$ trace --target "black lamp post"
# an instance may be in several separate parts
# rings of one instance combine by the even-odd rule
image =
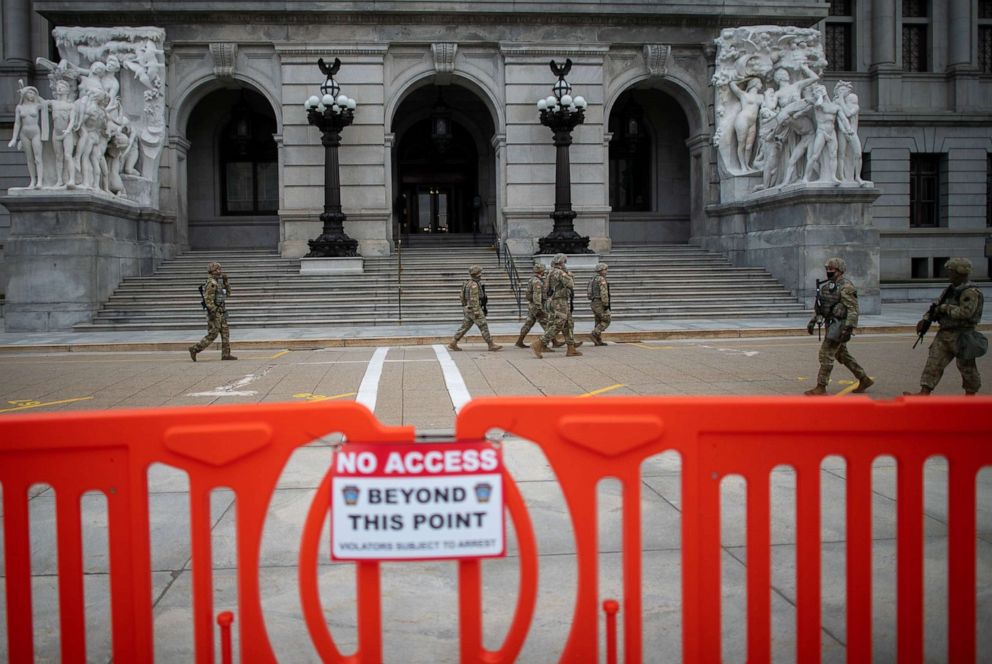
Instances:
[[[554,225],[550,234],[539,239],[539,254],[563,253],[568,254],[592,253],[588,248],[589,238],[581,236],[574,230],[573,221],[577,214],[572,210],[570,191],[571,186],[570,177],[569,147],[572,142],[571,134],[576,125],[584,123],[584,113],[587,103],[582,97],[571,97],[571,85],[565,79],[573,63],[567,58],[565,64],[559,67],[554,60],[550,62],[551,71],[559,78],[552,89],[553,95],[537,102],[541,123],[552,129],[556,153],[555,208],[551,215]]]
[[[323,97],[311,96],[306,103],[308,123],[317,127],[322,133],[321,142],[325,149],[324,211],[320,216],[323,226],[322,233],[316,239],[308,241],[310,250],[306,257],[357,257],[357,241],[349,237],[342,228],[345,217],[341,205],[338,148],[341,142],[341,130],[353,122],[356,101],[340,93],[340,87],[333,78],[342,63],[336,57],[332,66],[326,65],[322,59],[318,59],[318,66],[326,78],[320,89]]]

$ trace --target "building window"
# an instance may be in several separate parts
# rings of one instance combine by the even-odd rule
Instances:
[[[275,214],[278,209],[278,180],[277,147],[273,137],[275,126],[272,118],[255,112],[243,97],[232,109],[230,119],[222,131],[220,149],[222,198],[222,215],[248,215]]]
[[[986,184],[986,227],[992,227],[992,155],[987,155]]]
[[[940,211],[941,155],[935,154],[910,154],[910,227],[935,227],[939,226]]]
[[[979,0],[978,10],[978,65],[982,73],[992,73],[992,0]]]
[[[902,0],[902,44],[903,70],[909,72],[923,72],[928,71],[929,63],[928,53],[929,45],[928,33],[929,29],[929,0]]]
[[[854,0],[831,0],[830,4],[829,15],[824,24],[824,49],[827,62],[827,69],[831,71],[851,71],[856,69],[853,56],[854,12]]]

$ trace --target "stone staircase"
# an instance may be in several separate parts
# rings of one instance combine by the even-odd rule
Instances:
[[[287,259],[266,251],[187,252],[163,263],[152,276],[126,278],[90,323],[75,325],[76,331],[198,329],[205,327],[197,287],[205,279],[207,262],[218,260],[233,284],[228,313],[232,327],[270,327],[363,326],[440,323],[454,326],[461,320],[458,292],[470,264],[482,265],[489,298],[490,322],[518,322],[518,307],[507,273],[500,265],[496,252],[488,247],[405,248],[400,256],[366,258],[364,275],[299,275],[299,259]],[[688,244],[618,247],[601,258],[609,264],[614,319],[665,319],[803,316],[808,312],[762,268],[733,268],[724,257]],[[592,270],[576,270],[576,316],[579,321],[592,319],[584,292]],[[532,258],[517,257],[519,276],[525,283],[531,272]]]

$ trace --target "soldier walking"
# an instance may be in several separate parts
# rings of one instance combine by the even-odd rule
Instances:
[[[920,391],[916,393],[905,392],[906,395],[928,396],[935,389],[950,361],[954,358],[962,379],[962,386],[966,395],[975,395],[981,387],[981,378],[976,363],[976,358],[986,353],[987,341],[976,329],[983,313],[983,294],[968,278],[972,270],[971,262],[965,258],[951,258],[944,265],[951,283],[915,327],[921,339],[932,322],[937,322],[940,327],[929,349],[929,354],[920,379]]]
[[[551,297],[550,320],[543,336],[534,342],[531,347],[535,355],[539,358],[549,349],[555,336],[560,332],[564,335],[567,348],[566,356],[579,356],[583,354],[577,350],[573,335],[574,325],[572,314],[574,299],[574,279],[572,275],[566,268],[567,257],[561,253],[557,253],[552,260],[552,267],[547,279],[546,295]]]
[[[486,318],[488,298],[486,294],[485,287],[481,280],[482,268],[476,264],[469,267],[470,279],[465,281],[461,290],[461,303],[463,307],[464,317],[463,323],[456,332],[452,341],[448,344],[448,348],[454,351],[462,351],[457,343],[468,331],[474,325],[478,326],[483,338],[488,346],[488,351],[498,351],[503,347],[494,343],[490,334]]]
[[[535,262],[533,268],[534,273],[529,281],[525,295],[528,305],[528,314],[522,326],[515,346],[521,348],[527,348],[524,339],[535,323],[540,323],[542,329],[546,331],[548,324],[548,314],[545,306],[546,302],[544,280],[545,266],[540,262]]]
[[[595,267],[596,274],[591,278],[587,290],[587,294],[591,302],[591,307],[594,317],[594,327],[590,335],[595,346],[604,346],[608,345],[602,340],[602,334],[611,323],[611,311],[609,287],[607,279],[608,264],[599,261]]]
[[[195,362],[197,354],[206,349],[215,339],[219,335],[221,336],[222,360],[238,360],[231,353],[228,319],[226,308],[226,300],[231,291],[228,276],[222,272],[220,263],[212,262],[208,264],[208,278],[201,288],[202,296],[202,303],[207,312],[207,334],[196,344],[188,348],[191,359]]]
[[[827,280],[820,285],[816,300],[816,305],[813,316],[806,327],[810,336],[818,322],[822,321],[827,330],[819,352],[819,360],[820,366],[815,387],[804,392],[808,396],[825,395],[835,358],[852,372],[859,382],[853,393],[864,393],[874,382],[848,351],[847,346],[857,325],[859,313],[856,288],[850,280],[843,276],[846,271],[846,263],[840,258],[834,257],[826,261],[825,266]]]

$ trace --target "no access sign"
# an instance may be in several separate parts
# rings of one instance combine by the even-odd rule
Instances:
[[[331,477],[332,505],[331,532],[332,560],[412,560],[502,556],[505,552],[504,522],[503,467],[501,450],[489,442],[466,443],[346,444],[335,453]]]

